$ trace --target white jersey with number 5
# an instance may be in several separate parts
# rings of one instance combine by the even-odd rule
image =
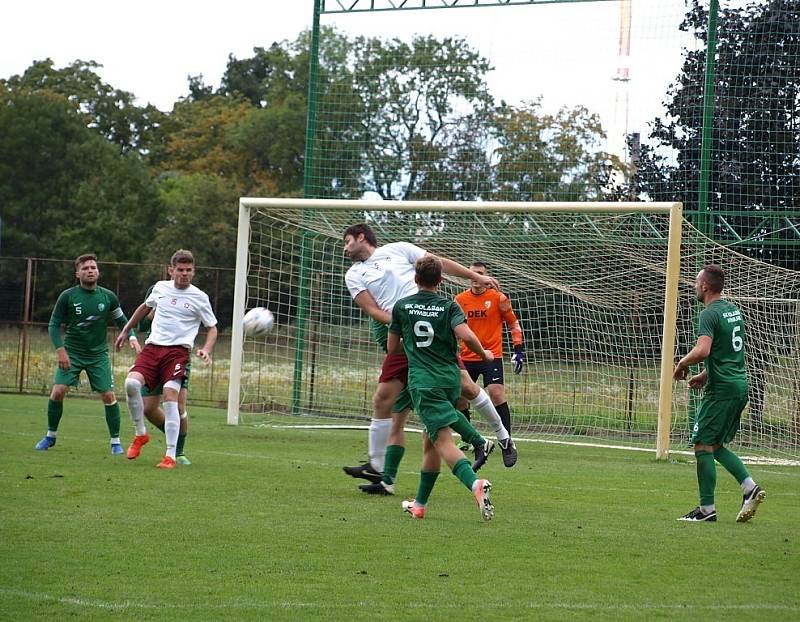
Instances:
[[[207,327],[217,326],[217,320],[214,314],[207,294],[192,284],[184,289],[175,288],[173,280],[157,282],[145,302],[148,307],[155,308],[151,332],[145,343],[166,346],[182,346],[188,349],[192,348],[201,323]]]
[[[425,250],[413,244],[405,242],[396,242],[378,247],[366,261],[354,263],[347,271],[345,279],[350,294],[354,298],[362,291],[368,291],[382,310],[391,312],[397,300],[415,294],[418,290],[415,280],[415,262],[426,254]]]

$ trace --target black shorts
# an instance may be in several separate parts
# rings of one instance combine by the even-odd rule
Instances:
[[[492,362],[476,361],[463,361],[469,375],[473,381],[477,382],[478,378],[483,374],[484,387],[494,384],[504,384],[503,362],[501,358],[495,358]]]

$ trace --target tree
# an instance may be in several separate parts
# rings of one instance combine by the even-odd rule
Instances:
[[[353,47],[353,65],[359,68],[353,75],[355,93],[361,105],[358,111],[357,137],[363,150],[361,175],[362,190],[373,192],[385,199],[410,199],[420,196],[430,178],[436,175],[437,166],[448,153],[450,145],[459,141],[457,129],[471,126],[465,120],[473,116],[487,118],[494,102],[485,83],[485,75],[491,68],[489,62],[470,47],[462,38],[447,38],[440,41],[431,36],[416,36],[410,44],[397,39],[386,41],[374,38],[357,37]]]
[[[542,112],[540,98],[519,107],[504,105],[498,108],[494,116],[497,145],[493,154],[495,160],[494,177],[497,196],[503,200],[532,201],[560,201],[601,200],[611,169],[620,173],[624,170],[618,158],[601,150],[606,137],[598,115],[590,113],[586,107],[562,108],[554,115]]]
[[[763,210],[783,210],[796,207],[800,201],[800,159],[800,69],[800,17],[797,0],[770,0],[722,10],[717,33],[715,90],[709,182],[709,210],[729,210],[754,213]],[[642,157],[635,181],[637,191],[655,200],[682,200],[688,210],[698,210],[703,114],[703,85],[705,51],[687,52],[682,71],[667,94],[665,115],[654,120],[649,145],[643,145]],[[765,249],[757,241],[737,245],[737,250],[788,267],[800,268],[796,247]],[[693,0],[681,27],[706,42],[708,15],[703,2]],[[744,215],[728,217],[728,223],[741,238],[752,234],[752,218]],[[724,240],[727,232],[718,228],[712,235]]]
[[[66,97],[48,91],[0,93],[0,198],[3,220],[3,237],[2,252],[7,255],[57,257],[73,257],[90,249],[107,259],[138,260],[146,234],[139,225],[153,221],[160,208],[155,186],[144,165],[135,153],[123,154],[96,131],[87,127],[85,118]]]
[[[101,80],[95,70],[102,66],[93,61],[78,60],[61,69],[55,69],[52,59],[34,62],[21,76],[13,76],[7,80],[0,80],[0,91],[33,93],[48,92],[59,94],[66,98],[78,113],[85,115],[88,126],[98,131],[111,143],[115,145],[124,153],[131,151],[145,152],[158,133],[159,124],[164,120],[164,114],[151,105],[141,107],[135,106],[135,97],[132,93],[114,88]]]

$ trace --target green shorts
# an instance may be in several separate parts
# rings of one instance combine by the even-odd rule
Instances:
[[[733,440],[739,428],[741,414],[748,402],[748,395],[744,395],[726,399],[721,399],[714,397],[704,397],[698,409],[691,440],[692,444],[715,445],[723,445]]]
[[[413,401],[411,395],[407,386],[406,385],[401,392],[393,405],[392,410],[393,413],[399,413],[409,409],[413,408]]]
[[[142,397],[148,397],[161,395],[163,390],[163,385],[159,385],[151,390],[145,385],[143,385],[140,391]],[[184,375],[181,386],[181,389],[186,389],[188,392],[189,384],[189,378],[191,370],[191,363],[190,361],[186,363],[184,370]]]
[[[99,355],[81,357],[67,352],[70,360],[70,369],[64,370],[57,366],[54,375],[54,384],[60,384],[73,387],[79,385],[81,372],[85,370],[92,390],[99,393],[107,392],[113,389],[113,377],[110,360],[107,352]]]
[[[423,424],[430,439],[435,442],[439,430],[450,426],[458,420],[459,414],[455,408],[455,404],[461,393],[461,386],[456,387],[430,388],[409,388],[414,409]]]

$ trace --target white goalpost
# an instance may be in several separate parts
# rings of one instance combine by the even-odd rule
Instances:
[[[370,321],[352,302],[343,278],[350,263],[343,253],[342,233],[349,224],[368,222],[382,244],[405,240],[463,264],[484,261],[510,298],[523,329],[528,363],[521,377],[505,371],[515,437],[530,440],[618,446],[654,451],[661,460],[677,449],[685,452],[699,396],[671,379],[675,357],[688,351],[696,341],[696,321],[701,308],[694,295],[694,276],[705,263],[720,263],[727,274],[724,296],[742,308],[746,322],[750,403],[733,446],[748,460],[800,462],[800,274],[746,257],[705,237],[683,217],[681,203],[568,203],[392,201],[242,198],[240,205],[227,423],[287,424],[287,418],[308,425],[350,425],[367,423],[372,413],[371,402],[383,354],[372,337]],[[277,318],[274,330],[256,339],[244,337],[241,321],[246,308],[267,306]],[[448,277],[441,290],[451,297],[469,285]]]
[[[528,337],[530,365],[524,381],[508,387],[518,429],[557,435],[583,429],[599,440],[603,424],[589,430],[593,400],[586,400],[569,415],[546,416],[547,400],[558,400],[559,387],[547,389],[536,404],[537,370],[552,378],[555,369],[570,368],[568,341],[580,342],[577,364],[600,383],[587,380],[587,390],[610,389],[601,380],[604,365],[612,376],[622,368],[632,368],[635,357],[642,355],[641,371],[658,397],[647,406],[649,435],[660,458],[668,456],[673,401],[671,376],[675,349],[682,215],[681,203],[555,203],[410,201],[398,202],[338,200],[242,198],[240,204],[228,410],[228,424],[238,424],[241,413],[312,415],[334,417],[367,416],[362,393],[373,391],[381,354],[369,341],[367,322],[349,300],[343,279],[347,264],[343,256],[341,236],[346,225],[366,221],[373,225],[382,244],[403,239],[466,264],[478,258],[487,263],[511,298],[525,329],[537,314],[532,292],[547,306],[547,292],[559,299],[555,304],[566,310],[571,297],[590,310],[583,327],[560,325],[556,316],[548,318],[547,353],[537,351],[537,340]],[[632,275],[652,275],[651,291],[620,295],[621,301],[636,301],[639,314],[646,306],[650,331],[657,324],[657,350],[651,335],[636,354],[625,341],[637,338],[637,326],[598,326],[606,332],[597,348],[579,332],[597,329],[597,301],[609,296],[603,283],[616,273],[625,286],[641,287],[645,280],[632,280]],[[246,308],[266,306],[276,313],[278,328],[264,339],[244,340],[241,321]],[[357,387],[362,409],[355,414],[340,393]],[[469,284],[451,282],[445,290],[453,294]],[[334,385],[339,377],[339,390],[324,378],[325,370],[331,370]],[[526,394],[523,406],[515,398],[515,388]],[[351,383],[352,375],[365,376],[365,383]],[[613,353],[616,341],[628,354]],[[603,322],[608,322],[615,312],[605,310]],[[629,392],[642,391],[630,380]],[[634,246],[646,249],[637,259]],[[623,416],[635,420],[633,411]]]

